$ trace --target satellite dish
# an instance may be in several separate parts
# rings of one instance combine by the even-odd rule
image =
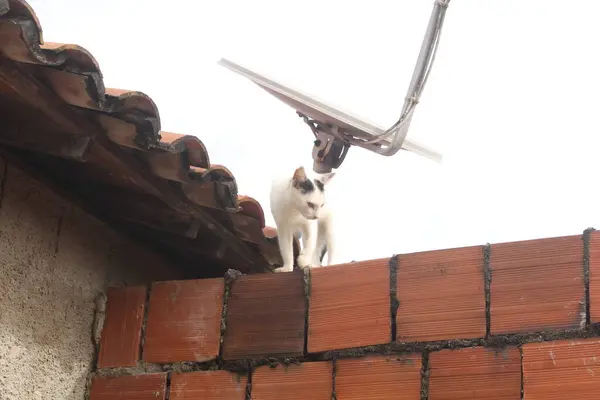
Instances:
[[[297,114],[309,125],[316,139],[313,147],[314,170],[318,173],[326,173],[340,166],[350,146],[358,146],[385,156],[392,156],[400,150],[404,150],[412,152],[437,162],[441,162],[442,155],[421,145],[406,139],[412,116],[428,77],[434,60],[446,11],[450,0],[435,0],[433,11],[429,22],[400,117],[396,123],[389,128],[385,129],[313,96],[281,83],[224,58],[220,59],[219,64],[240,75],[249,79],[260,87],[296,110]]]

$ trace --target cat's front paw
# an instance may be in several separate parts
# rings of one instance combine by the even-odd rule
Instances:
[[[309,257],[305,254],[307,253],[302,253],[298,256],[297,261],[298,265],[301,269],[305,269],[310,267],[311,265],[311,257]]]
[[[317,268],[322,266],[320,259],[317,257],[313,257],[312,262],[311,268]]]
[[[283,267],[276,268],[272,271],[275,273],[290,272],[294,271],[293,270],[293,266],[290,267],[286,266],[281,266]]]

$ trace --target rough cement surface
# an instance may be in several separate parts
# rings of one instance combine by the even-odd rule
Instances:
[[[53,193],[21,171],[10,166],[4,170],[4,162],[0,158],[0,181],[2,190],[0,194],[0,314],[0,400],[23,400],[51,399],[64,400],[80,400],[84,398],[86,379],[94,360],[93,324],[97,297],[103,293],[107,285],[128,285],[143,284],[156,280],[179,278],[161,257],[120,235]]]

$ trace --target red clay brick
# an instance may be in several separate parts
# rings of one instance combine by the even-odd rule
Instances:
[[[523,346],[523,366],[524,400],[560,400],[565,399],[594,400],[599,398],[600,388],[600,338],[565,340],[552,342],[530,343]]]
[[[419,400],[421,391],[421,354],[411,354],[399,356],[369,356],[362,358],[337,360],[336,371],[336,388],[337,400]]]
[[[389,259],[380,259],[342,265],[312,269],[311,274],[311,281],[308,338],[308,352],[315,352],[388,343],[391,339],[390,292]]]
[[[583,238],[579,235],[563,237],[496,244],[492,245],[490,263],[492,271],[491,294],[491,334],[530,332],[555,329],[579,328],[585,325],[585,293],[583,275]]]
[[[300,270],[288,273],[278,274],[262,274],[241,276],[234,282],[228,298],[227,327],[224,339],[223,352],[224,359],[254,358],[268,356],[298,356],[303,354],[304,342],[305,308],[304,285],[304,276]]]
[[[268,366],[263,366],[256,369],[253,374],[252,381],[252,400],[331,400],[333,388],[332,362],[308,362],[301,364],[294,364],[286,366],[278,365],[275,369]]]
[[[481,347],[452,350],[444,350],[430,354],[429,363],[430,373],[429,394],[428,400],[457,400],[461,399],[482,400],[519,400],[521,389],[521,356],[518,347],[509,347],[502,349],[488,349]]]
[[[93,380],[90,393],[90,400],[164,400],[166,395],[166,383],[167,373],[158,373],[156,374],[149,374],[133,376],[111,377],[95,377]]]
[[[463,338],[462,339],[484,337],[486,333],[484,266],[484,254],[482,246],[477,246],[400,255],[398,260],[397,277],[397,297],[400,303],[397,315],[397,341],[430,341]]]
[[[590,307],[590,314],[591,322],[596,323],[600,322],[600,231],[595,231],[590,233],[589,240],[589,285]]]
[[[145,362],[162,363],[188,361],[204,362],[215,358],[219,354],[220,338],[220,329],[223,304],[224,282],[222,278],[210,279],[160,282],[154,283],[151,289],[143,357]]]
[[[180,373],[174,373],[171,380],[170,395],[170,400],[188,400],[192,399],[213,400],[246,400],[246,393],[247,377],[225,371],[200,371],[202,372]]]
[[[100,341],[98,368],[123,367],[136,366],[139,358],[142,325],[143,321],[147,289],[146,287],[112,287],[107,289],[107,296],[106,315]]]

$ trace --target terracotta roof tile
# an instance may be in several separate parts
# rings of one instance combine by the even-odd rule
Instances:
[[[206,147],[198,137],[162,131],[159,112],[152,98],[139,91],[105,88],[99,64],[90,52],[75,44],[43,42],[41,26],[31,7],[24,0],[0,0],[0,92],[2,99],[0,115],[18,115],[23,118],[13,120],[15,132],[29,131],[29,142],[17,135],[0,135],[1,156],[37,172],[44,179],[70,188],[68,193],[78,198],[101,217],[144,237],[158,240],[187,261],[198,259],[200,253],[225,268],[233,266],[245,272],[259,271],[282,263],[271,229],[268,237],[262,233],[265,226],[264,212],[260,204],[250,197],[238,195],[235,177],[225,166],[212,164]],[[141,210],[109,210],[99,202],[98,190],[102,190],[105,197],[126,198],[131,190],[154,199],[138,198],[138,204],[143,202],[156,204],[146,215],[136,215]],[[208,245],[199,251],[200,246],[178,240],[177,236],[194,239],[209,235],[217,237],[224,245]],[[97,182],[121,190],[120,194],[110,193],[106,187],[92,187]],[[161,230],[176,236],[156,239]],[[46,140],[40,140],[34,135],[45,135]],[[147,226],[154,228],[156,232],[148,233]],[[26,151],[17,154],[13,148]]]

